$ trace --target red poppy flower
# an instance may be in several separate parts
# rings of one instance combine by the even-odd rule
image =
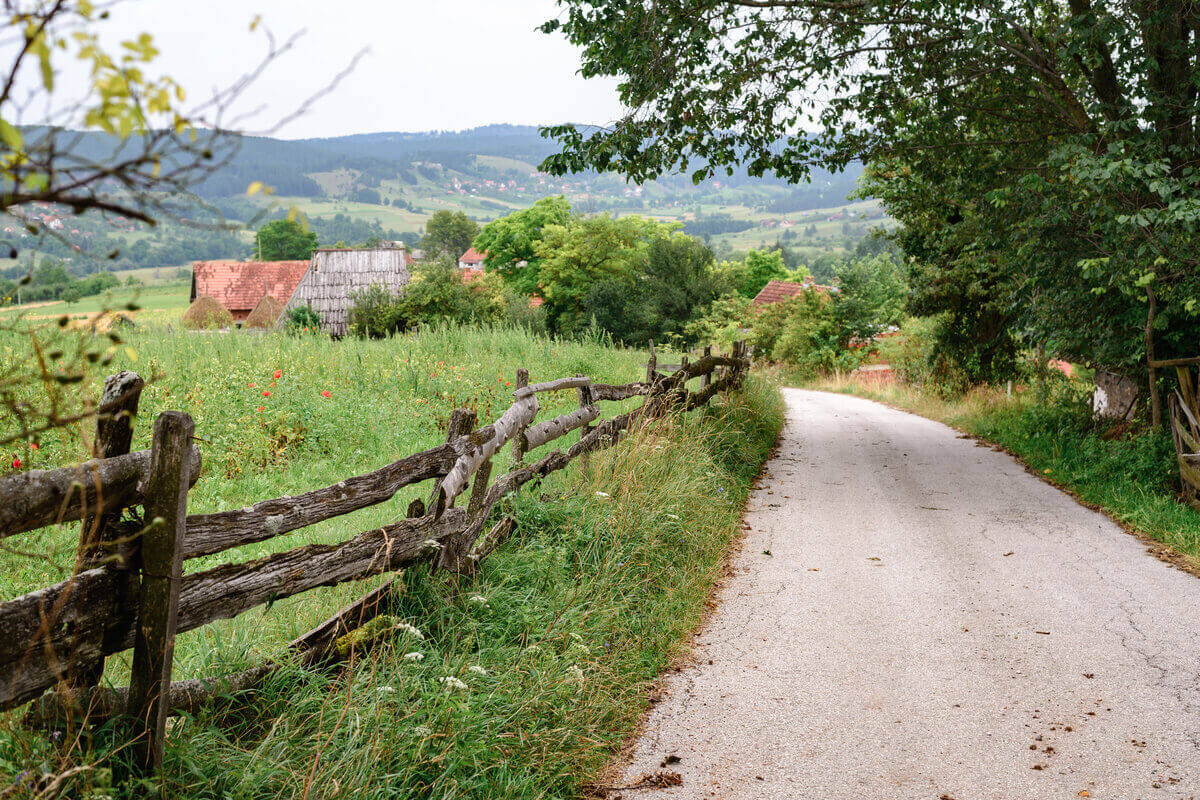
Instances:
[[[266,409],[263,408],[265,407],[260,405],[257,409],[258,412],[262,412]]]
[[[14,457],[12,461],[12,467],[15,469],[21,469],[22,463],[19,457]]]
[[[261,393],[264,397],[268,397],[272,396],[270,391],[265,390]]]
[[[41,449],[39,444],[35,442],[36,443],[31,443],[31,447],[33,450],[37,450]]]
[[[248,384],[248,388],[255,388],[255,384],[252,382]]]
[[[323,390],[320,394],[322,395],[320,396],[327,398],[331,397],[331,392],[328,390]]]
[[[280,379],[282,375],[282,370],[276,370],[273,375],[273,378],[276,380]]]

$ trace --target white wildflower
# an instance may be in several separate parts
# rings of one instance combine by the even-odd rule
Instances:
[[[467,690],[469,687],[464,682],[457,678],[452,676],[446,676],[439,679],[447,691],[458,690]]]
[[[584,683],[584,673],[581,667],[577,665],[573,665],[567,669],[574,680],[579,683]]]
[[[388,686],[381,686],[377,688],[377,693],[384,694],[388,694],[393,693],[396,691],[394,687]]]
[[[396,625],[396,629],[400,631],[408,634],[418,639],[424,639],[423,635],[417,628],[410,624],[405,622],[401,622]]]
[[[484,667],[477,665],[473,665],[468,668],[469,672],[483,676],[487,676],[487,671]]]
[[[423,653],[415,651],[407,653],[402,658],[407,661],[418,662],[422,661],[425,657]]]
[[[537,645],[531,645],[526,648],[526,653],[534,654],[542,652],[542,648]]]
[[[677,515],[672,513],[668,513],[667,515],[666,513],[667,518],[674,520],[678,520],[681,518]]]
[[[596,491],[594,496],[601,498],[608,498],[611,496],[607,493],[602,491]]]
[[[477,594],[470,597],[468,601],[481,605],[486,605],[488,601],[486,597]]]
[[[419,736],[428,736],[432,734],[432,730],[428,726],[420,725],[414,728],[413,732]]]

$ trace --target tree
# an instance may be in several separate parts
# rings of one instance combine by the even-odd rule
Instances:
[[[636,269],[644,262],[650,238],[656,235],[667,235],[673,227],[634,216],[615,219],[606,214],[581,219],[569,226],[556,224],[548,225],[542,230],[542,239],[535,244],[535,253],[539,260],[538,275],[539,290],[544,298],[548,324],[551,330],[558,333],[577,331],[587,327],[586,298],[595,283],[614,280],[632,282]]]
[[[686,325],[700,309],[709,305],[718,295],[718,281],[713,271],[714,258],[710,249],[699,239],[676,232],[668,236],[654,235],[647,249],[645,263],[630,279],[619,277],[595,283],[584,300],[584,314],[624,344],[643,345],[652,340],[660,342],[674,341],[691,343],[696,338]]]
[[[485,269],[498,273],[515,288],[527,294],[536,294],[540,258],[537,253],[537,244],[542,240],[544,228],[549,225],[570,226],[572,218],[571,208],[564,196],[538,199],[530,208],[514,212],[484,225],[473,245],[476,250],[485,254]]]
[[[836,170],[858,158],[877,170],[872,189],[909,232],[899,234],[908,256],[927,259],[914,279],[915,308],[943,309],[967,360],[986,376],[1014,337],[1097,343],[1083,354],[1095,365],[1145,363],[1156,342],[1195,350],[1200,282],[1200,185],[1194,165],[1200,162],[1200,60],[1193,6],[1182,0],[1069,0],[1065,3],[929,0],[908,3],[777,0],[749,3],[703,0],[645,4],[611,0],[563,0],[565,15],[544,25],[584,48],[584,76],[615,75],[628,111],[614,126],[589,133],[572,125],[547,128],[562,146],[543,166],[555,174],[587,168],[616,171],[638,181],[681,169],[699,181],[741,164],[752,174],[802,181],[816,163]],[[1062,308],[1085,308],[1089,296],[1101,298],[1111,316],[1065,315]],[[1140,315],[1143,332],[1128,323]]]
[[[432,215],[426,224],[425,235],[422,241],[422,246],[429,257],[446,256],[456,260],[470,248],[479,231],[479,226],[462,211],[454,212],[447,210],[438,210]]]
[[[293,260],[309,260],[318,246],[318,239],[316,233],[308,229],[298,221],[293,219],[282,219],[269,222],[256,233],[257,259],[264,261]]]

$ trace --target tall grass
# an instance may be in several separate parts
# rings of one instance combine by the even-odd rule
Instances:
[[[1126,430],[1092,419],[1085,388],[1062,380],[1045,401],[1039,401],[1031,390],[1018,390],[1010,397],[1002,390],[980,387],[960,398],[944,399],[932,396],[906,384],[868,384],[854,377],[838,376],[809,384],[813,388],[850,393],[884,402],[945,423],[1004,447],[1039,475],[1077,494],[1081,500],[1106,511],[1119,521],[1183,553],[1200,564],[1200,512],[1179,500],[1173,451],[1169,437],[1140,428]]]
[[[518,495],[510,503],[519,533],[468,580],[415,569],[403,573],[404,593],[391,612],[421,631],[422,639],[406,633],[345,672],[325,673],[289,668],[277,674],[254,700],[207,711],[172,727],[165,778],[168,797],[575,797],[631,732],[646,704],[644,687],[662,671],[699,618],[735,529],[749,486],[783,422],[775,388],[751,376],[744,391],[686,418],[670,418]],[[192,508],[223,508],[319,486],[376,466],[442,439],[445,414],[455,405],[475,406],[484,422],[508,405],[516,366],[527,366],[535,380],[580,372],[606,382],[628,382],[642,375],[644,355],[591,343],[556,342],[517,332],[458,329],[376,343],[180,334],[135,342],[141,365],[153,364],[169,376],[146,392],[140,431],[160,408],[187,407],[197,418],[197,435],[205,438],[205,475],[191,495]],[[177,677],[212,675],[278,653],[283,643],[368,589],[361,584],[310,593],[180,637]],[[0,770],[47,769],[104,756],[115,743],[102,734],[81,752],[14,729],[0,735]],[[409,498],[429,491],[423,487],[375,509],[206,561],[234,560],[311,541],[334,541],[402,514]],[[547,397],[545,417],[576,405],[573,394]],[[269,413],[256,410],[276,368],[285,373],[271,390]],[[68,553],[75,532],[46,537]],[[304,433],[281,445],[278,430]],[[26,582],[45,579],[44,569],[23,575]],[[95,781],[95,772],[81,773],[79,787]],[[54,448],[79,446],[66,437]],[[119,664],[107,676],[120,683]]]

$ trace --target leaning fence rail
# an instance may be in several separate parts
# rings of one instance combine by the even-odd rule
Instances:
[[[702,407],[719,392],[739,387],[750,363],[745,343],[737,342],[728,356],[711,354],[661,373],[652,347],[645,381],[621,385],[598,384],[580,375],[529,385],[527,371],[520,369],[513,404],[491,424],[477,428],[474,413],[460,408],[452,414],[446,442],[367,473],[298,495],[264,500],[243,508],[204,514],[187,514],[187,493],[200,471],[201,455],[193,443],[192,418],[180,412],[163,412],[155,421],[152,448],[129,452],[142,381],[131,371],[114,375],[106,382],[93,459],[77,466],[26,472],[0,479],[0,539],[61,522],[82,521],[76,573],[72,578],[0,604],[0,712],[34,702],[26,719],[37,724],[81,717],[93,722],[116,716],[129,717],[132,752],[139,770],[153,770],[160,764],[166,716],[191,711],[215,696],[250,689],[275,668],[272,663],[210,680],[170,681],[175,635],[310,590],[391,572],[424,560],[450,572],[469,573],[514,532],[515,520],[492,513],[504,497],[594,451],[613,446],[632,426],[672,411]],[[183,562],[268,539],[385,502],[407,486],[433,479],[429,503],[413,500],[406,518],[362,532],[335,545],[310,544],[252,560],[184,575]],[[394,584],[387,583],[290,644],[289,651],[307,665],[333,658],[338,639],[382,612]],[[133,648],[131,687],[115,689],[99,686],[106,657]],[[538,422],[538,394],[575,389],[580,401],[576,410]],[[639,408],[602,420],[598,403],[645,397]],[[578,440],[527,465],[526,453],[578,430]],[[491,481],[492,461],[507,442],[513,442],[512,470]],[[141,507],[140,523],[125,520],[122,511]],[[454,505],[469,486],[472,493],[465,509]],[[693,377],[702,380],[698,392],[687,389]]]

